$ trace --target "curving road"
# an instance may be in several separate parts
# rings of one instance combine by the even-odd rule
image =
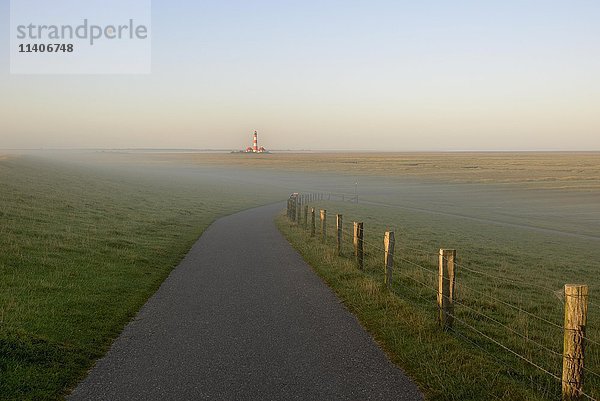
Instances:
[[[356,320],[281,235],[273,223],[273,218],[283,205],[275,204],[245,211],[220,219],[207,229],[183,260],[125,329],[104,358],[100,360],[68,399],[72,401],[81,400],[324,400],[422,400],[421,393],[402,371],[392,365]]]

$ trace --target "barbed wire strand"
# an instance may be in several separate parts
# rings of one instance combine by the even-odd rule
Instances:
[[[525,357],[477,329],[456,316],[449,313],[452,317],[480,335],[545,373],[558,380],[562,381],[562,379]],[[475,313],[490,320],[522,338],[534,344],[556,356],[561,356],[563,355],[545,346],[490,317],[461,302],[454,300],[455,303],[470,310]],[[563,328],[555,323],[501,300],[492,297],[487,294],[466,286],[459,284],[462,288],[487,296],[491,299],[522,312],[563,330]],[[488,277],[496,279],[509,281],[515,283],[519,283],[520,281],[488,274],[465,266],[454,261],[455,265],[465,270]],[[438,289],[433,288],[409,275],[396,272],[397,275],[407,278],[438,294]],[[420,268],[430,273],[434,273],[434,271],[409,260],[402,258],[396,258],[403,262]],[[363,237],[363,244],[371,247],[377,250],[385,252],[384,248],[364,240]],[[588,368],[584,367],[584,371],[600,378],[600,374],[593,371]],[[354,245],[353,240],[354,233],[346,231],[352,238],[347,238],[347,243]],[[533,284],[534,286],[554,293],[556,291],[546,287]],[[583,392],[582,395],[591,400],[598,401]],[[596,341],[584,337],[588,342],[599,345]],[[426,301],[430,301],[419,294],[413,293],[415,295]],[[342,239],[344,239],[344,226],[342,226]],[[420,249],[412,248],[415,250],[421,251]],[[396,290],[393,292],[399,295]],[[336,232],[338,227],[334,227]],[[486,351],[490,356],[492,354]],[[471,340],[470,342],[475,345]],[[594,305],[594,303],[588,302]]]
[[[458,286],[465,289],[485,296],[492,300],[496,301],[513,309],[526,314],[539,320],[562,330],[563,330],[563,327],[549,320],[507,302],[494,297],[488,293],[476,290],[471,287],[465,285],[461,283],[458,283]],[[436,273],[435,271],[427,268],[414,262],[408,260],[403,258],[396,258],[403,262],[422,269],[428,272]],[[369,245],[381,251],[385,252],[384,248],[376,245],[367,243],[363,240],[363,244]],[[449,279],[444,277],[444,279],[449,280]]]
[[[416,282],[426,288],[431,290],[435,293],[437,294],[438,292],[438,290],[421,281],[416,279],[411,276],[404,274],[399,273],[398,275],[402,277],[408,278]]]
[[[526,314],[540,320],[557,328],[563,330],[563,327],[555,323],[523,309],[494,297],[489,294],[474,289],[461,283],[456,284],[462,289],[464,289],[486,296],[492,300],[497,301],[518,311]],[[419,268],[429,273],[436,273],[436,271],[404,258],[396,256],[395,259],[399,261]],[[600,346],[600,343],[586,337],[583,337],[590,343]],[[346,238],[342,237],[347,243],[353,246],[353,238]],[[368,244],[380,250],[385,252],[384,249],[372,244]],[[470,309],[467,305],[466,305],[457,301],[454,301]],[[376,269],[368,268],[368,270],[381,270],[378,268]],[[443,279],[450,280],[449,278],[443,276]],[[413,278],[406,275],[402,275],[405,277]],[[550,350],[549,351],[556,353],[556,351]],[[515,332],[516,335],[521,333]],[[489,318],[489,316],[485,315],[484,316]],[[528,337],[523,337],[529,339]]]
[[[460,283],[456,283],[457,286],[461,287],[461,292],[463,288],[474,293],[488,297],[490,299],[500,303],[514,309],[515,310],[526,314],[550,325],[563,331],[563,326],[544,318],[526,310],[514,305],[493,296],[488,293],[482,291],[476,290],[469,286],[465,286],[464,284]]]
[[[465,322],[465,321],[452,314],[448,313],[452,317],[480,335],[545,373],[558,380],[562,381],[562,379],[525,357]],[[488,316],[461,302],[454,300],[454,303],[466,308],[479,315],[486,318],[504,328],[524,339],[534,344],[556,356],[562,357],[562,354],[557,352],[503,324],[495,319]],[[492,297],[490,298],[548,323],[562,329],[562,328],[554,323],[513,305]],[[432,291],[437,294],[438,290],[409,275],[402,272],[396,272],[396,275],[409,279]],[[422,269],[430,273],[434,271],[411,261],[402,258],[398,258],[399,260]],[[499,361],[496,357],[471,341],[467,337],[460,335],[465,339]],[[584,371],[600,378],[599,374],[583,366]],[[432,301],[412,291],[412,294],[417,296],[423,300],[428,302]],[[485,294],[466,286],[462,285],[462,287],[480,294]],[[385,252],[384,248],[371,244],[367,244],[377,249]],[[580,394],[591,400],[596,401],[594,398],[584,393]],[[353,239],[347,238],[346,242],[353,245]],[[583,337],[588,341],[595,344],[599,344],[589,338]],[[392,289],[395,294],[400,295],[393,287]],[[455,329],[451,329],[456,333]],[[363,238],[363,245],[365,243]]]
[[[491,299],[499,302],[516,310],[524,313],[548,324],[550,324],[557,328],[562,329],[562,326],[550,321],[535,314],[513,305],[494,297],[487,293],[482,292],[474,289],[461,283],[457,284],[468,291],[472,291],[479,294],[484,295]],[[422,269],[428,272],[435,273],[435,271],[429,268],[423,266],[404,258],[396,257],[396,259],[403,262]],[[385,249],[382,247],[363,240],[363,244],[381,251],[385,253]],[[347,238],[347,239],[342,236],[342,240],[346,239],[346,243],[347,242],[353,246],[353,239]],[[590,342],[599,345],[596,341],[586,338]],[[501,277],[493,276],[491,277],[502,279]],[[478,272],[478,273],[486,274],[482,272]],[[474,270],[472,269],[466,269],[469,270]]]
[[[515,284],[519,284],[540,289],[547,291],[554,294],[556,290],[548,287],[533,283],[523,280],[518,280],[513,278],[509,278],[495,275],[479,270],[469,267],[464,264],[454,261],[456,266],[473,273],[482,275],[488,277],[509,282]],[[435,257],[440,255],[432,252],[430,253],[422,249],[409,247],[405,247],[422,253],[428,256]],[[363,237],[363,243],[374,248],[385,252],[384,248],[380,246],[367,241]],[[448,260],[445,256],[441,256],[447,260]],[[353,235],[353,231],[351,234]]]
[[[508,347],[491,337],[472,326],[467,323],[453,314],[448,312],[445,313],[452,317],[457,321],[458,321],[483,337],[494,343],[503,349],[507,351],[521,359],[541,371],[551,376],[560,382],[563,380],[555,374],[542,367],[529,359]]]
[[[462,263],[458,263],[455,259],[454,264],[455,266],[473,273],[500,280],[508,281],[512,283],[518,283],[537,288],[542,289],[551,293],[553,293],[557,290],[549,287],[544,286],[533,283],[528,282],[524,280],[519,280],[495,275],[479,270],[474,269],[469,267]],[[450,259],[442,255],[439,255],[448,262]]]
[[[562,354],[534,340],[515,330],[495,319],[463,303],[454,300],[453,303],[461,306],[468,309],[477,314],[489,320],[511,332],[524,339],[534,344],[556,356],[562,357]],[[449,300],[449,296],[443,295],[441,296],[445,297]]]
[[[515,368],[507,364],[495,355],[490,352],[466,336],[459,332],[453,327],[448,327],[453,333],[472,345],[477,348],[485,354],[490,357],[500,366],[509,371],[515,372]],[[494,394],[489,392],[487,392],[497,399],[502,399]]]
[[[588,342],[590,342],[590,343],[595,345],[600,346],[600,343],[587,337],[587,336],[582,337]]]
[[[583,365],[583,370],[588,373],[598,378],[600,378],[600,374],[584,366]]]

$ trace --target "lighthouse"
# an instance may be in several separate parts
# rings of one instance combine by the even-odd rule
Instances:
[[[254,130],[253,139],[253,146],[252,151],[255,153],[259,152],[258,143],[258,141],[257,136],[258,138],[257,130]]]
[[[257,130],[253,130],[253,142],[252,146],[248,146],[245,150],[238,151],[240,152],[245,153],[271,153],[263,147],[259,147],[258,142],[258,135]],[[233,152],[231,153],[235,153],[237,152]]]

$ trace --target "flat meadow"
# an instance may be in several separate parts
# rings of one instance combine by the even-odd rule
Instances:
[[[328,210],[331,238],[326,246],[308,236],[306,230],[278,217],[277,222],[284,234],[370,332],[388,355],[414,378],[430,400],[550,400],[560,396],[560,384],[551,376],[560,374],[564,283],[587,283],[591,289],[587,335],[590,341],[587,357],[586,392],[598,399],[600,364],[600,282],[600,153],[279,153],[256,155],[219,153],[118,151],[23,155],[0,158],[0,399],[62,399],[100,356],[211,222],[235,211],[286,199],[292,192],[325,194],[325,199],[311,206]],[[440,247],[458,250],[456,325],[452,331],[440,332],[435,321],[437,253]],[[393,292],[382,287],[382,239],[385,230],[396,231],[397,257]],[[348,240],[351,221],[365,222],[366,269],[358,272]],[[343,213],[346,230],[342,258],[334,254],[335,213]]]
[[[191,172],[154,169],[146,165],[110,167],[97,156],[95,164],[27,156],[16,156],[0,160],[0,335],[0,400],[45,400],[62,399],[99,357],[105,353],[113,340],[173,269],[208,225],[217,218],[244,209],[282,199],[286,193],[271,187],[262,187],[260,191],[251,186],[203,171]]]

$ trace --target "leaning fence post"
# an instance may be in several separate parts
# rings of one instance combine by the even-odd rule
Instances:
[[[563,359],[562,394],[563,401],[578,401],[582,399],[584,374],[585,332],[587,320],[588,300],[589,289],[587,285],[580,285],[568,284],[564,286],[565,296],[564,344]]]
[[[313,237],[315,236],[315,225],[316,227],[315,209],[313,206],[311,209],[311,229],[310,236]]]
[[[385,266],[385,276],[384,281],[388,289],[392,287],[392,273],[394,264],[394,260],[395,238],[394,232],[390,231],[385,233],[384,240],[385,258],[384,256]]]
[[[327,211],[323,209],[321,210],[320,211],[321,231],[322,237],[322,242],[326,244],[327,238],[327,230],[326,215]]]
[[[358,222],[353,222],[353,241],[354,253],[356,259],[358,256]]]
[[[455,270],[456,250],[448,249],[440,249],[439,254],[439,286],[437,299],[439,312],[438,319],[439,324],[445,329],[451,328],[453,323],[453,303],[455,279]]]
[[[341,214],[337,214],[336,217],[337,237],[337,250],[338,256],[341,256],[342,252],[342,244],[343,226],[342,228],[343,220],[343,215]]]
[[[363,269],[364,265],[364,244],[363,239],[364,231],[363,229],[364,227],[362,222],[354,222],[354,235],[353,242],[355,251],[355,255],[359,269]]]

